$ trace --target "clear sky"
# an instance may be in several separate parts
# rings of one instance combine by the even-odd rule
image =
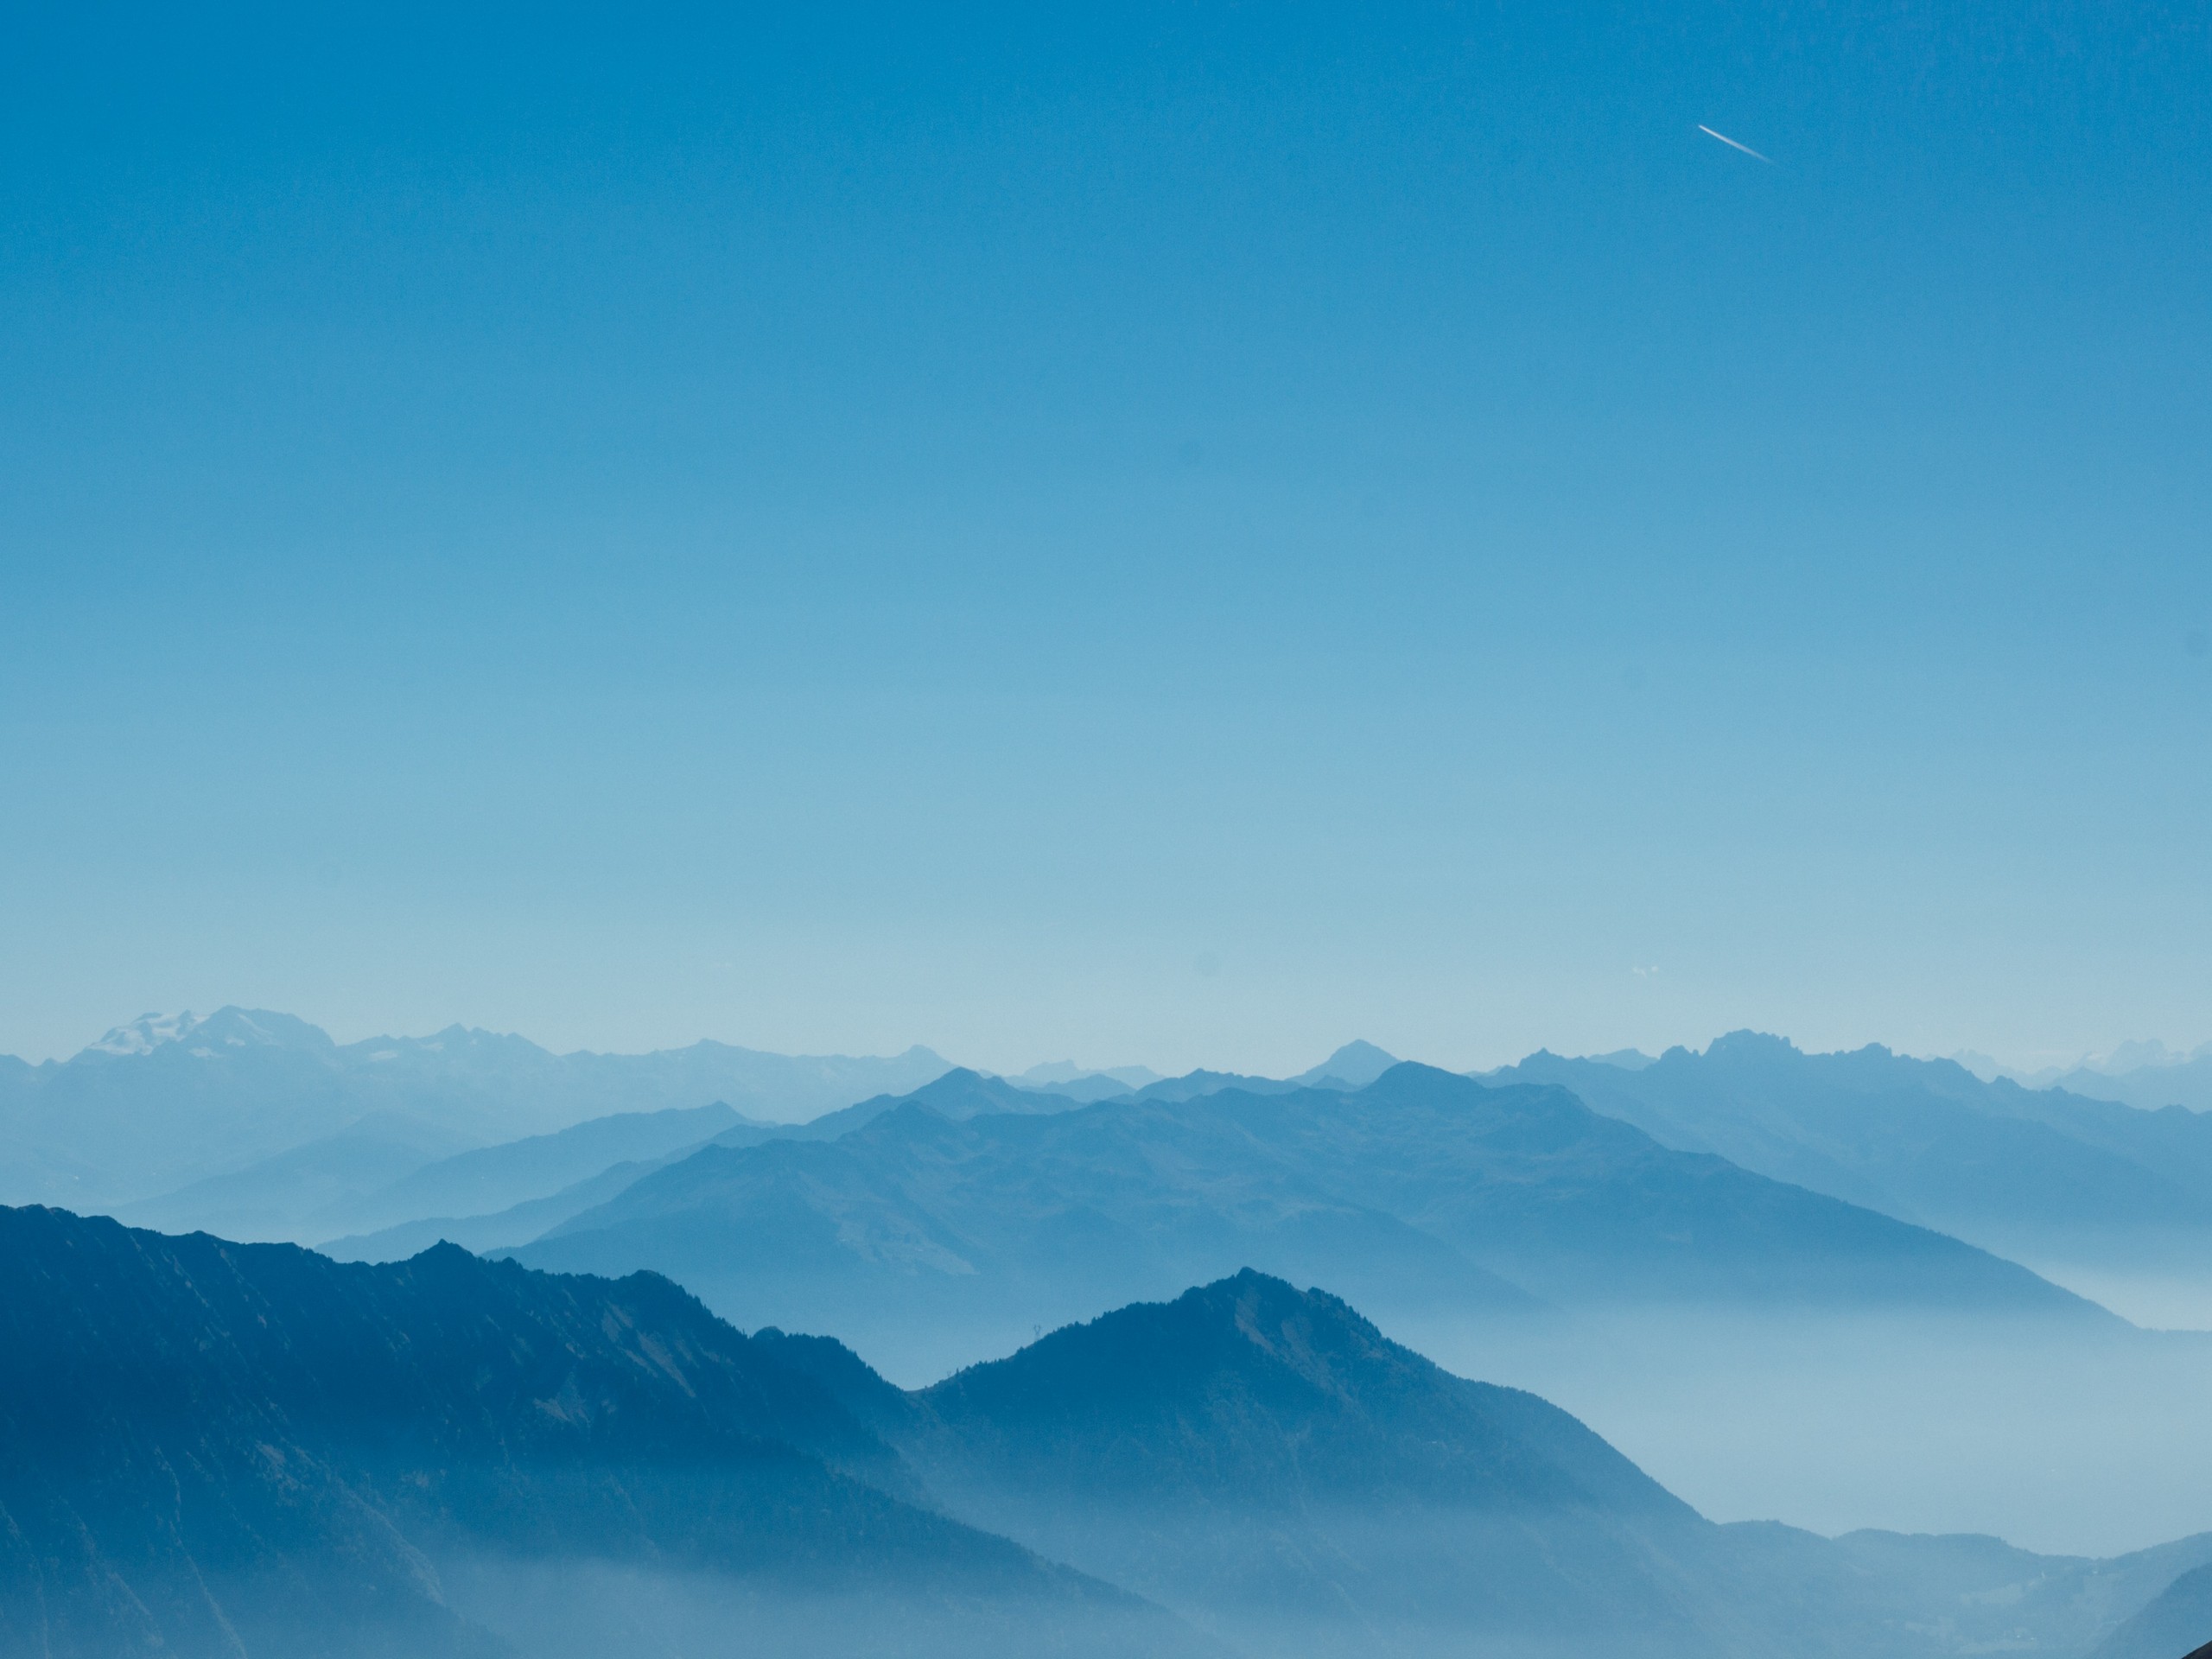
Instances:
[[[1300,1067],[1354,1033],[1440,1063],[1689,1040],[1754,1024],[1802,1041],[2037,1057],[2212,1028],[2212,52],[2202,6],[1694,3],[1650,6],[1185,4],[1102,8],[48,8],[11,18],[0,115],[0,1050],[64,1053],[141,1011],[237,1001],[293,1010],[346,1037],[467,1021],[569,1048],[726,1039],[784,1050],[882,1051],[923,1040],[960,1059]]]

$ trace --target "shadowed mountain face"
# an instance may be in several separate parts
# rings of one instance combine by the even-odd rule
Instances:
[[[1860,1533],[1834,1541],[1773,1523],[1714,1526],[1702,1520],[1574,1418],[1531,1395],[1455,1377],[1394,1342],[1337,1298],[1248,1271],[1163,1303],[1123,1308],[911,1394],[895,1389],[834,1340],[762,1332],[781,1361],[810,1376],[896,1447],[954,1512],[1161,1600],[1246,1653],[1652,1654],[1916,1659],[2003,1651],[2078,1656],[2183,1572],[2212,1559],[2212,1535],[2110,1561],[2039,1557],[1987,1538]]]
[[[442,1249],[394,1267],[346,1266],[289,1246],[233,1246],[201,1236],[174,1239],[35,1208],[0,1212],[0,1637],[8,1652],[101,1656],[154,1647],[184,1655],[458,1654],[501,1650],[482,1626],[506,1622],[499,1586],[537,1564],[588,1563],[631,1579],[649,1605],[655,1574],[722,1588],[722,1599],[866,1595],[892,1606],[913,1651],[1000,1623],[1045,1637],[1071,1619],[1128,1637],[1133,1603],[901,1499],[917,1490],[894,1453],[818,1384],[740,1335],[664,1280],[564,1281]],[[957,1600],[987,1608],[981,1625],[947,1611]],[[881,1630],[854,1638],[866,1652],[885,1650]]]
[[[1274,1507],[1402,1499],[1529,1513],[1568,1507],[1688,1521],[1693,1513],[1577,1421],[1529,1394],[1457,1379],[1382,1335],[1341,1300],[1248,1270],[1166,1303],[1136,1305],[1052,1333],[1007,1359],[971,1367],[915,1396],[928,1424],[960,1444],[963,1478],[1080,1489],[1096,1501],[1234,1502]]]
[[[2097,1311],[2017,1268],[1944,1237],[1701,1156],[1675,1152],[1552,1087],[1489,1088],[1425,1067],[1400,1065],[1363,1090],[1220,1091],[1184,1101],[1122,1100],[1049,1116],[980,1116],[956,1123],[911,1101],[832,1143],[709,1149],[654,1173],[516,1254],[534,1266],[608,1273],[647,1266],[679,1278],[740,1322],[825,1325],[892,1353],[917,1323],[999,1319],[1002,1336],[1214,1277],[1242,1266],[1335,1284],[1382,1310],[1447,1307],[1497,1314],[1531,1306],[1516,1285],[1554,1303],[1688,1299],[1962,1308],[2095,1319]]]
[[[2094,1650],[2094,1659],[2212,1659],[2212,1565],[2200,1566],[2179,1576],[2152,1603],[2133,1617]]]
[[[1563,1084],[1601,1112],[1635,1124],[1670,1147],[1716,1153],[1745,1167],[2031,1259],[2160,1258],[2180,1248],[2212,1261],[2212,1116],[2175,1107],[2152,1113],[2056,1090],[2027,1090],[2009,1081],[1984,1082],[1953,1062],[1915,1060],[1874,1046],[1852,1053],[1808,1055],[1780,1039],[1745,1032],[1718,1039],[1702,1055],[1677,1048],[1640,1071],[1541,1053],[1487,1080]]]
[[[1444,1654],[1553,1659],[1596,1651],[1662,1659],[1953,1659],[1998,1650],[2079,1656],[2110,1635],[2185,1624],[2212,1537],[2109,1563],[2035,1558],[1987,1539],[1818,1538],[1777,1526],[1711,1526],[1573,1418],[1527,1393],[1461,1380],[1391,1341],[1338,1299],[1247,1270],[1164,1304],[1128,1306],[912,1394],[897,1389],[836,1340],[766,1330],[748,1339],[665,1280],[563,1278],[441,1248],[394,1267],[343,1265],[294,1247],[166,1237],[50,1210],[0,1211],[0,1650],[71,1659],[143,1650],[240,1659],[398,1659],[399,1655],[702,1659],[728,1654],[1168,1656],[1218,1649],[1130,1590],[1157,1599],[1247,1655]]]
[[[1714,1651],[1732,1624],[1669,1551],[1704,1548],[1712,1529],[1576,1421],[1531,1395],[1457,1379],[1391,1342],[1337,1299],[1248,1271],[1163,1305],[1137,1306],[1053,1334],[1008,1359],[973,1368],[919,1394],[899,1444],[955,1510],[1162,1599],[1251,1651],[1455,1651],[1487,1640],[1602,1642],[1617,1651]]]
[[[418,1120],[466,1144],[553,1132],[594,1117],[725,1103],[742,1115],[763,1120],[804,1121],[879,1093],[912,1090],[948,1070],[944,1060],[920,1047],[891,1058],[774,1056],[711,1042],[646,1055],[553,1054],[518,1037],[454,1027],[425,1039],[380,1038],[346,1046],[290,1015],[229,1007],[207,1018],[143,1019],[63,1063],[0,1065],[0,1201],[41,1201],[96,1208],[155,1197],[343,1133],[367,1115],[387,1112]],[[426,1152],[421,1163],[454,1149],[448,1144]]]
[[[988,1113],[1047,1113],[1069,1109],[1076,1102],[1065,1095],[1027,1090],[965,1069],[956,1069],[906,1097],[878,1096],[796,1126],[742,1122],[725,1106],[594,1120],[560,1133],[464,1154],[424,1168],[383,1189],[319,1212],[326,1224],[353,1217],[415,1217],[366,1233],[326,1239],[320,1231],[308,1235],[342,1260],[397,1261],[444,1240],[478,1251],[508,1249],[528,1243],[587,1210],[606,1204],[655,1169],[710,1142],[719,1147],[752,1147],[771,1141],[834,1140],[910,1099],[955,1121]]]

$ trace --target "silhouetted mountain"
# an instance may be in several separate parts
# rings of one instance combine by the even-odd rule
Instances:
[[[1220,1091],[1182,1102],[1122,1100],[1052,1115],[982,1115],[957,1123],[912,1100],[836,1141],[708,1148],[650,1174],[515,1253],[531,1265],[607,1273],[649,1266],[680,1279],[741,1323],[829,1327],[880,1353],[906,1354],[915,1332],[984,1326],[1011,1338],[1103,1305],[1158,1296],[1242,1266],[1338,1284],[1379,1309],[1457,1308],[1498,1313],[1530,1306],[1516,1285],[1563,1304],[1688,1299],[1971,1309],[2098,1319],[2109,1317],[2018,1268],[1951,1239],[1698,1155],[1671,1151],[1554,1087],[1487,1088],[1430,1068],[1401,1065],[1364,1090]]]
[[[2173,1108],[2153,1114],[2054,1090],[2028,1090],[2004,1079],[1987,1083],[1952,1062],[1910,1059],[1875,1046],[1850,1053],[1806,1055],[1780,1039],[1745,1032],[1719,1039],[1702,1055],[1677,1048],[1640,1071],[1540,1053],[1487,1079],[1563,1084],[1599,1110],[1633,1123],[1671,1147],[1717,1153],[1747,1168],[2033,1260],[2161,1254],[2190,1241],[2212,1249],[2212,1117]]]
[[[1289,1080],[1302,1086],[1357,1089],[1367,1086],[1399,1061],[1395,1058],[1371,1043],[1357,1039],[1338,1048],[1326,1060]]]
[[[899,1448],[953,1511],[1159,1599],[1249,1653],[1738,1654],[1827,1659],[1920,1659],[2007,1650],[2078,1654],[2154,1595],[2180,1568],[2212,1559],[2212,1536],[2110,1561],[2038,1557],[1991,1539],[1857,1534],[1836,1541],[1770,1523],[1714,1526],[1702,1520],[1579,1421],[1531,1395],[1458,1378],[1393,1342],[1336,1298],[1246,1271],[1164,1304],[1127,1307],[904,1395],[836,1343],[783,1338],[778,1351]]]
[[[372,1227],[429,1215],[483,1215],[556,1192],[620,1163],[654,1160],[733,1131],[767,1136],[778,1132],[770,1126],[751,1123],[724,1103],[595,1118],[561,1131],[467,1151],[417,1169],[349,1203],[327,1206],[314,1217],[321,1237],[340,1227]]]
[[[2095,1649],[2092,1659],[2212,1659],[2212,1564],[2194,1568],[2176,1579],[2156,1599],[2132,1618]]]
[[[1160,1080],[1159,1074],[1143,1066],[1118,1067],[1103,1071],[1082,1068],[1071,1062],[1056,1062],[1034,1066],[1020,1074],[1007,1077],[1003,1080],[1020,1089],[1062,1096],[1084,1104],[1126,1095],[1144,1085]]]
[[[1656,1063],[1656,1058],[1634,1048],[1628,1048],[1590,1057],[1599,1062],[1630,1071],[1642,1070]]]
[[[2031,1077],[2014,1074],[2012,1080],[2033,1090],[2050,1088],[2097,1100],[2115,1102],[2152,1110],[2176,1104],[2199,1112],[2212,1111],[2212,1043],[2183,1052],[2168,1049],[2160,1042],[2126,1043],[2097,1061],[2038,1072]]]
[[[952,1122],[916,1099],[830,1144],[785,1141],[742,1149],[710,1148],[640,1180],[609,1204],[579,1216],[516,1255],[534,1264],[568,1263],[598,1269],[617,1260],[662,1261],[742,1323],[814,1324],[887,1344],[924,1325],[940,1332],[982,1321],[1009,1338],[1098,1306],[1165,1293],[1249,1262],[1413,1298],[1490,1311],[1528,1308],[1531,1300],[1437,1240],[1382,1212],[1336,1198],[1198,1103],[1166,1105],[1116,1102],[1049,1115],[985,1115]]]
[[[429,1039],[378,1039],[340,1046],[315,1027],[288,1015],[227,1007],[207,1018],[141,1019],[65,1062],[0,1066],[0,1199],[36,1199],[99,1208],[153,1198],[344,1133],[370,1114],[391,1113],[423,1121],[466,1145],[552,1132],[596,1116],[728,1103],[741,1114],[767,1121],[804,1121],[878,1093],[907,1091],[944,1072],[948,1064],[924,1048],[887,1059],[774,1056],[710,1042],[646,1055],[553,1054],[520,1038],[452,1027]]]
[[[1136,1091],[1136,1098],[1146,1101],[1183,1101],[1234,1089],[1254,1094],[1289,1093],[1302,1085],[1294,1082],[1199,1069],[1177,1077],[1158,1080]]]
[[[226,1174],[209,1177],[175,1192],[118,1209],[118,1218],[134,1225],[173,1231],[205,1230],[232,1239],[260,1241],[309,1240],[331,1230],[319,1220],[378,1188],[400,1181],[428,1165],[460,1153],[467,1141],[439,1126],[397,1113],[377,1111],[339,1132]]]
[[[882,1094],[815,1119],[788,1132],[789,1138],[833,1140],[871,1122],[905,1103],[915,1103],[950,1121],[962,1121],[988,1114],[1034,1115],[1063,1112],[1081,1103],[1079,1096],[1018,1087],[1004,1079],[957,1067],[920,1088],[902,1095]],[[722,1145],[744,1144],[733,1137],[722,1136]]]
[[[294,1247],[170,1237],[35,1208],[0,1215],[0,1650],[72,1659],[144,1650],[244,1659],[527,1654],[539,1659],[755,1651],[931,1656],[1186,1654],[1204,1644],[1145,1602],[1027,1552],[1025,1543],[1166,1601],[1249,1653],[1922,1659],[2005,1650],[2081,1653],[2150,1603],[2183,1611],[2212,1536],[2106,1563],[2035,1557],[1992,1541],[1859,1534],[1834,1542],[1774,1525],[1710,1526],[1573,1418],[1529,1394],[1458,1379],[1391,1341],[1336,1297],[1245,1271],[1160,1306],[1128,1306],[912,1394],[898,1390],[839,1342],[767,1329],[747,1339],[662,1278],[562,1278],[440,1248],[391,1267],[343,1265]]]
[[[1458,1379],[1392,1343],[1338,1300],[1248,1271],[1161,1305],[1134,1306],[1052,1334],[1007,1359],[972,1368],[922,1393],[899,1443],[951,1508],[1152,1595],[1253,1652],[1433,1651],[1501,1637],[1605,1644],[1607,1651],[1731,1651],[1726,1618],[1667,1554],[1668,1542],[1713,1530],[1580,1422],[1532,1395]]]
[[[382,1262],[404,1261],[440,1243],[451,1243],[479,1254],[504,1250],[527,1243],[578,1214],[607,1202],[645,1175],[685,1154],[679,1153],[658,1160],[622,1162],[545,1197],[524,1201],[488,1214],[464,1217],[431,1217],[403,1223],[373,1231],[319,1243],[315,1248],[338,1260]]]
[[[153,1649],[188,1656],[470,1654],[502,1650],[482,1626],[520,1621],[535,1654],[567,1611],[579,1631],[620,1618],[651,1620],[658,1592],[744,1609],[771,1648],[779,1598],[835,1601],[810,1627],[812,1650],[969,1652],[996,1632],[1026,1652],[1094,1632],[1104,1652],[1176,1642],[1171,1628],[1123,1596],[901,1500],[915,1485],[897,1455],[824,1390],[660,1279],[563,1280],[440,1249],[397,1267],[346,1266],[291,1247],[167,1237],[49,1210],[0,1210],[0,1635],[10,1651],[92,1656]],[[606,1651],[594,1637],[560,1651]]]
[[[457,1179],[435,1168],[390,1188],[375,1201],[385,1212],[411,1213],[418,1218],[330,1240],[321,1247],[340,1260],[400,1261],[443,1240],[480,1251],[522,1246],[585,1211],[610,1201],[642,1177],[698,1146],[746,1147],[779,1140],[829,1140],[868,1122],[898,1103],[899,1097],[880,1096],[798,1125],[762,1125],[745,1120],[713,1131],[710,1119],[675,1111],[596,1121],[561,1134],[486,1149],[451,1160]],[[994,1111],[1050,1112],[1068,1109],[1073,1103],[1061,1096],[1023,1090],[964,1069],[956,1069],[910,1096],[956,1120]],[[474,1193],[480,1203],[494,1194],[529,1190],[543,1193],[488,1212],[423,1214],[439,1198],[456,1209]],[[552,1192],[545,1191],[553,1173],[596,1172]],[[608,1165],[606,1156],[619,1147],[643,1154]],[[325,1211],[322,1220],[339,1221],[345,1212]],[[705,1112],[736,1116],[718,1105]],[[702,1123],[712,1132],[692,1133]]]
[[[405,1102],[385,1096],[372,1099],[348,1087],[336,1047],[323,1033],[289,1016],[226,1007],[205,1020],[147,1018],[116,1031],[66,1063],[49,1062],[0,1077],[0,1200],[33,1198],[94,1206],[153,1196],[340,1133],[372,1111],[405,1110]],[[422,1115],[451,1132],[468,1136],[479,1126],[431,1112]]]
[[[1131,1085],[1116,1079],[1101,1075],[1091,1075],[1065,1081],[1022,1084],[1037,1093],[1059,1096],[1075,1103],[1084,1104],[1128,1095],[1134,1091]]]

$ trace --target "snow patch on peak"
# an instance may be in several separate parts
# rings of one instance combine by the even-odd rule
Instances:
[[[294,1016],[227,1006],[204,1018],[188,1012],[168,1015],[149,1013],[130,1024],[112,1029],[85,1052],[88,1056],[143,1057],[176,1045],[189,1043],[187,1052],[200,1058],[224,1058],[239,1051],[263,1048],[288,1048],[321,1052],[332,1047],[327,1034]]]
[[[88,1052],[116,1055],[139,1055],[151,1052],[157,1047],[182,1040],[203,1022],[188,1010],[175,1014],[146,1014],[128,1025],[111,1029],[100,1040],[90,1046]]]

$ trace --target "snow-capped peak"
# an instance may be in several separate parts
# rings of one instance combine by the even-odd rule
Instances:
[[[169,1015],[151,1014],[111,1031],[86,1052],[112,1057],[141,1057],[175,1045],[185,1045],[188,1054],[201,1059],[215,1059],[245,1050],[283,1048],[327,1053],[333,1046],[326,1033],[294,1016],[228,1005],[202,1018],[188,1012]]]
[[[138,1055],[150,1052],[158,1046],[183,1040],[202,1020],[188,1010],[175,1014],[147,1014],[128,1025],[111,1029],[100,1040],[90,1046],[90,1052],[117,1055]]]

